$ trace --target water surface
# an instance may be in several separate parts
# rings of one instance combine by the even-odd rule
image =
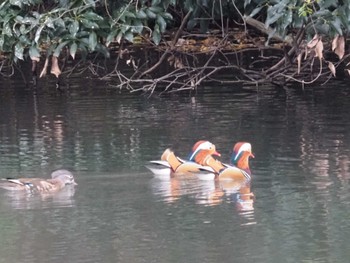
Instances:
[[[20,81],[3,81],[0,86],[0,177],[48,177],[53,169],[64,167],[74,172],[78,186],[53,195],[15,194],[0,190],[0,262],[220,262],[347,262],[350,255],[347,244],[350,237],[349,151],[350,147],[349,87],[339,84],[310,89],[289,88],[283,91],[273,88],[207,87],[195,95],[181,94],[151,97],[124,93],[101,84],[73,78],[64,92],[57,91],[51,82],[43,82],[35,89],[23,86]],[[235,185],[189,179],[158,180],[144,166],[149,160],[158,159],[166,148],[171,147],[179,156],[186,158],[193,144],[199,139],[207,139],[215,143],[222,155],[221,160],[228,162],[233,144],[242,140],[251,142],[256,158],[251,161],[253,177],[250,189],[238,189]],[[243,190],[255,196],[244,195]]]

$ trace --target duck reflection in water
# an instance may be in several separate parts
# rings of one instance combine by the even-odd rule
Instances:
[[[242,215],[251,217],[254,212],[254,204],[255,198],[249,182],[242,184],[241,182],[213,180],[209,181],[204,181],[186,178],[169,178],[169,180],[161,180],[158,178],[153,178],[151,182],[153,189],[153,193],[160,198],[163,202],[170,203],[175,203],[182,197],[186,196],[193,197],[196,204],[207,206],[216,206],[225,203],[230,203],[234,205],[234,209]]]
[[[216,181],[214,182],[210,182],[212,185],[211,190],[208,184],[209,182],[206,182],[202,190],[197,196],[197,203],[205,205],[216,205],[220,204],[225,200],[229,202],[234,202],[236,206],[236,210],[241,212],[250,211],[254,211],[254,202],[255,198],[253,193],[251,190],[250,183],[243,184],[234,182],[224,181]]]

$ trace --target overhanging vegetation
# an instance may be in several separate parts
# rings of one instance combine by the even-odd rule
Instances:
[[[349,56],[345,51],[346,38],[350,24],[350,0],[337,1],[301,0],[262,1],[258,0],[220,0],[216,1],[198,0],[107,1],[79,0],[70,1],[6,0],[0,4],[0,40],[1,70],[2,74],[7,74],[12,70],[5,70],[25,61],[31,61],[34,76],[44,77],[48,70],[58,78],[62,73],[63,61],[74,60],[80,66],[87,62],[92,70],[94,66],[89,54],[101,54],[105,58],[116,59],[115,68],[96,77],[109,80],[114,86],[131,90],[153,92],[158,88],[164,91],[175,91],[196,89],[206,82],[262,84],[271,83],[282,86],[289,82],[299,82],[305,85],[337,77],[347,77]],[[129,65],[133,72],[127,74],[121,70],[125,64]],[[117,58],[111,56],[112,47],[117,49]]]

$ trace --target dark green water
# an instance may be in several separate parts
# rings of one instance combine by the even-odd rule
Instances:
[[[35,90],[23,86],[20,82],[3,80],[0,85],[0,177],[49,177],[51,170],[63,167],[73,171],[79,184],[75,189],[68,188],[56,195],[43,195],[15,194],[0,190],[0,262],[135,262],[239,262],[279,263],[284,262],[348,262],[350,255],[348,244],[350,229],[349,159],[350,155],[350,88],[341,84],[304,91],[293,89],[287,90],[221,87],[219,92],[209,87],[194,97],[175,94],[163,97],[148,97],[123,93],[86,80],[71,79],[71,86],[63,93],[57,92],[52,83],[43,83]],[[236,190],[224,185],[194,180],[158,180],[143,166],[150,160],[159,159],[164,149],[171,147],[179,156],[186,158],[193,144],[200,139],[211,140],[222,154],[221,160],[227,162],[234,142],[243,140],[251,142],[255,158],[250,162],[253,174],[252,189],[255,199],[244,204]]]

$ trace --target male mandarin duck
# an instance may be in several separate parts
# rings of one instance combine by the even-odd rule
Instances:
[[[24,191],[34,192],[49,193],[56,192],[62,189],[67,185],[77,185],[74,179],[73,175],[70,171],[61,169],[54,171],[51,175],[51,179],[34,178],[4,179],[0,182],[0,188],[7,189],[5,190]]]
[[[233,166],[231,166],[223,163],[215,159],[204,151],[196,156],[196,162],[202,164],[200,165],[211,167],[208,170],[207,167],[202,167],[199,173],[195,174],[200,178],[198,179],[207,180],[215,179],[222,180],[226,180],[249,181],[251,178],[251,173],[249,165],[249,158],[254,156],[251,151],[251,144],[247,142],[239,142],[234,145],[231,161]],[[214,173],[212,172],[214,169]]]
[[[177,175],[192,174],[190,173],[198,172],[202,167],[201,163],[196,163],[195,161],[198,155],[202,155],[203,151],[206,155],[210,156],[215,155],[220,156],[220,153],[217,152],[215,145],[208,141],[199,141],[192,146],[192,151],[189,157],[188,162],[176,156],[172,150],[168,149],[165,150],[161,157],[161,160],[155,161],[150,161],[150,165],[145,166],[154,173],[154,175],[161,177],[171,177]]]

